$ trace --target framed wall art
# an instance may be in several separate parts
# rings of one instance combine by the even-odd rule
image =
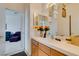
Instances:
[[[66,5],[64,4],[62,4],[62,17],[66,17]]]

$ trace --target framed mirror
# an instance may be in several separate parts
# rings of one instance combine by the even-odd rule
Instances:
[[[33,16],[33,26],[38,26],[36,27],[41,26],[48,26],[49,21],[48,23],[48,17],[40,14],[36,14],[36,12]]]

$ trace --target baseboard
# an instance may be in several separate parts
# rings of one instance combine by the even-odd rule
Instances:
[[[29,54],[25,49],[25,54],[26,52],[27,56],[31,56],[31,54]]]
[[[23,49],[16,51],[5,54],[5,56],[10,56],[23,51],[25,50]]]

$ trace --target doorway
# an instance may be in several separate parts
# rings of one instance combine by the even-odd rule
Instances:
[[[24,47],[23,46],[23,40],[21,39],[22,33],[21,35],[22,31],[22,14],[21,13],[14,10],[6,9],[5,10],[5,55],[10,55],[23,51]]]

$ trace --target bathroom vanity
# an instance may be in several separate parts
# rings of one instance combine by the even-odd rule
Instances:
[[[68,56],[66,55],[71,56],[79,56],[79,47],[71,44],[65,41],[58,41],[54,39],[45,38],[37,37],[32,37],[31,44],[32,50],[32,54],[31,52],[32,56]]]
[[[32,39],[32,56],[62,56],[66,55],[56,50],[45,45],[40,43],[41,42],[38,42]]]

